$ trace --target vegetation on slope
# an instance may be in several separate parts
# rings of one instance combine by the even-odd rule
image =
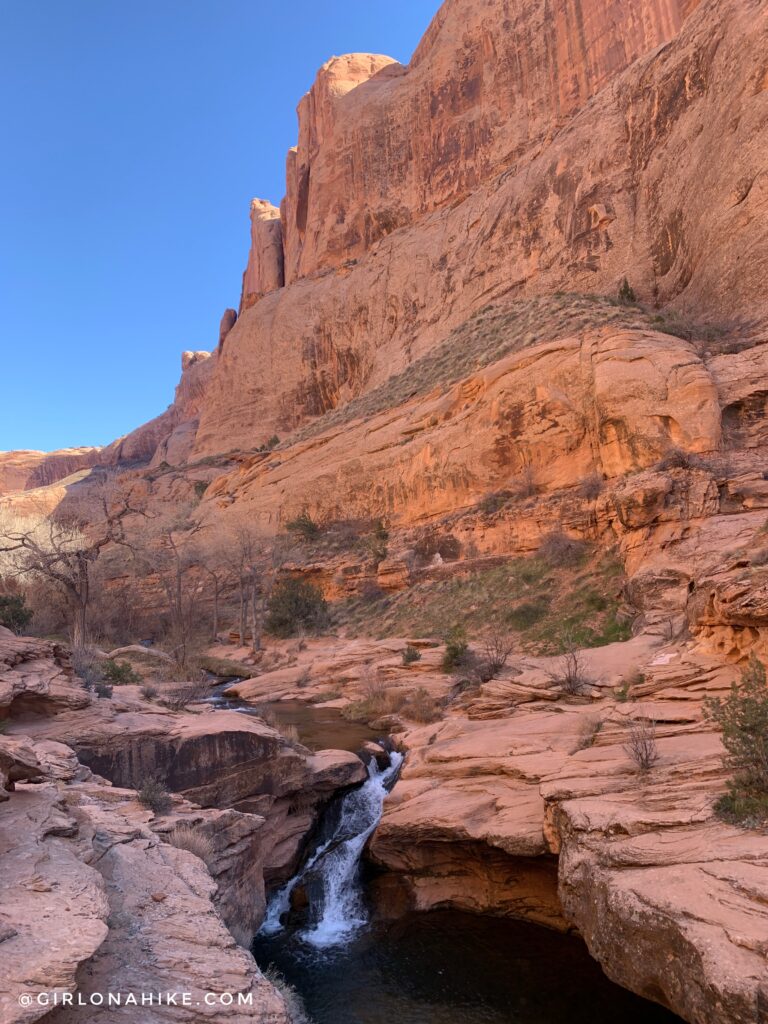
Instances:
[[[424,574],[424,579],[405,590],[391,595],[363,596],[336,608],[337,621],[352,635],[399,636],[445,636],[452,629],[462,629],[469,637],[482,635],[492,628],[516,633],[521,648],[534,654],[560,654],[574,644],[590,648],[630,638],[630,618],[622,612],[620,595],[623,578],[621,567],[614,553],[602,554],[586,547],[577,565],[554,567],[541,557],[515,558],[491,566],[456,564],[441,572]]]

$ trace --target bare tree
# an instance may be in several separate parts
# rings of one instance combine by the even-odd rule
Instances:
[[[239,599],[239,632],[242,645],[250,628],[252,649],[255,653],[261,649],[265,609],[276,580],[295,546],[295,542],[287,537],[268,538],[256,522],[245,512],[236,514],[231,512],[221,540],[228,551],[228,564],[237,583]]]
[[[559,659],[558,669],[548,673],[550,680],[560,688],[565,695],[573,696],[580,695],[592,682],[588,674],[584,657],[581,651],[574,643],[569,643],[568,649]]]
[[[628,741],[623,748],[628,756],[633,760],[639,771],[646,773],[657,763],[659,756],[656,739],[656,722],[646,718],[636,718],[631,721]]]
[[[174,660],[181,669],[187,669],[195,620],[203,585],[193,571],[199,568],[200,558],[197,542],[200,526],[190,518],[191,507],[182,507],[149,519],[140,537],[133,540],[136,569],[145,576],[156,577],[163,596]]]
[[[498,630],[494,630],[483,642],[483,659],[489,674],[489,679],[495,678],[504,668],[514,648],[514,642],[509,635]]]
[[[54,585],[63,592],[72,611],[72,637],[75,648],[86,644],[94,565],[109,545],[125,544],[125,518],[139,511],[131,506],[130,494],[108,479],[94,492],[89,492],[87,500],[68,500],[51,513],[41,507],[24,516],[5,513],[0,520],[0,569],[3,575],[29,582],[43,580]]]

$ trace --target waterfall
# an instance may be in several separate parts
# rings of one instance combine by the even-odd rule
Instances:
[[[343,942],[368,921],[359,879],[360,860],[365,844],[380,820],[386,795],[404,759],[400,753],[392,752],[388,766],[380,770],[374,758],[368,766],[368,779],[362,786],[346,794],[341,801],[337,823],[331,836],[321,843],[298,873],[274,895],[269,904],[261,933],[274,934],[282,930],[281,918],[289,909],[293,890],[299,883],[311,880],[318,895],[309,926],[299,936],[305,942],[317,947],[332,946]]]

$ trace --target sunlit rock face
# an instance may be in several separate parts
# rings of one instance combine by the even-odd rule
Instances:
[[[763,118],[766,104],[765,15],[751,4],[605,3],[445,4],[407,68],[381,56],[353,54],[329,60],[299,107],[299,141],[288,157],[286,195],[280,214],[285,287],[281,287],[277,218],[266,203],[257,207],[240,319],[231,330],[203,405],[194,450],[197,457],[259,444],[370,390],[443,341],[451,330],[491,302],[565,291],[614,295],[624,276],[643,302],[715,320],[764,319],[766,268]]]

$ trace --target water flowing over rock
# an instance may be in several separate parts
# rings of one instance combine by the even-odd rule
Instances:
[[[323,839],[297,875],[276,893],[270,903],[262,929],[265,934],[274,934],[282,929],[281,917],[290,909],[291,896],[297,885],[312,883],[311,924],[300,933],[304,942],[320,948],[345,942],[367,922],[367,915],[358,877],[362,852],[380,819],[385,798],[399,771],[403,759],[401,754],[393,752],[386,767],[380,768],[374,758],[368,764],[368,779],[362,786],[345,795],[333,810],[334,826],[330,835]]]

